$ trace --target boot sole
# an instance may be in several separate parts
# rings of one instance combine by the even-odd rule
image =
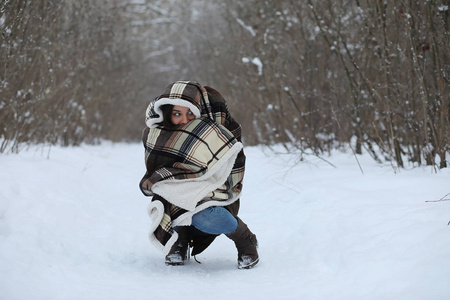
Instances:
[[[164,263],[168,266],[178,266],[183,265],[186,263],[182,262],[166,262]]]

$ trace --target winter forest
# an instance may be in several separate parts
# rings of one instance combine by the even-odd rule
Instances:
[[[238,300],[242,299],[311,300],[431,300],[450,299],[450,13],[448,0],[223,0],[0,0],[0,300],[64,300],[195,299]],[[167,168],[152,169],[158,160],[174,168],[188,159],[172,162],[172,156],[186,154],[172,145],[209,149],[200,155],[204,162],[224,159],[204,155],[214,147],[224,149],[222,137],[204,139],[205,146],[170,135],[170,147],[155,146],[163,152],[163,160],[150,153],[152,134],[143,135],[147,105],[171,83],[180,80],[194,81],[217,90],[223,95],[233,118],[242,125],[242,144],[234,143],[245,151],[245,158],[236,156],[226,165],[213,165],[228,177],[222,186],[236,187],[239,191],[239,218],[249,227],[239,236],[240,220],[234,233],[222,232],[205,251],[184,259],[182,265],[167,265],[167,255],[151,241],[157,228],[196,226],[187,218],[185,223],[167,225],[168,213],[157,220],[151,209],[157,202],[171,214],[176,212],[142,191],[142,179],[150,173],[168,173]],[[203,190],[215,195],[220,189],[202,180],[188,178],[188,182],[205,184],[173,192],[175,201],[192,191]],[[184,106],[183,110],[191,119],[185,126],[207,121]],[[239,257],[253,255],[251,268],[239,270]],[[241,133],[240,127],[229,126],[230,136]],[[205,179],[218,177],[209,170]],[[215,215],[206,221],[219,223]]]
[[[377,161],[389,161],[397,169],[408,163],[444,168],[448,166],[450,134],[450,12],[446,0],[427,1],[409,0],[401,1],[369,0],[235,1],[88,0],[2,0],[0,6],[1,47],[0,52],[0,152],[18,152],[29,144],[78,145],[82,143],[97,143],[101,140],[135,142],[139,140],[146,106],[167,84],[177,80],[194,80],[217,89],[225,96],[232,112],[243,125],[245,145],[290,144],[302,153],[307,150],[319,155],[349,145],[356,154],[365,150]]]

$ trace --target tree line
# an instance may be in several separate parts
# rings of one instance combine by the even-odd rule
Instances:
[[[2,0],[0,7],[1,46],[0,51],[0,133],[1,151],[19,150],[22,144],[39,143],[74,145],[106,139],[116,141],[137,141],[143,126],[143,117],[147,103],[174,80],[195,80],[218,89],[227,99],[230,109],[243,126],[246,145],[283,143],[288,147],[319,154],[350,145],[355,153],[369,152],[377,161],[389,160],[397,169],[409,162],[415,165],[434,165],[443,169],[448,163],[450,132],[449,68],[450,54],[450,11],[445,1],[324,0],[290,1],[215,1],[197,0],[189,2],[137,0],[77,0]]]

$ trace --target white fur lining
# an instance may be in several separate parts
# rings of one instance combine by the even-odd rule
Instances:
[[[202,176],[198,178],[181,180],[173,179],[164,180],[156,183],[152,186],[152,192],[161,196],[168,201],[173,204],[189,211],[193,211],[196,207],[197,203],[203,199],[209,193],[220,187],[227,179],[231,172],[238,154],[242,150],[243,146],[240,142],[238,142],[232,146],[214,166]]]
[[[172,236],[166,244],[167,245],[162,245],[159,241],[154,234],[155,230],[159,225],[164,215],[164,206],[161,201],[155,200],[150,203],[147,210],[150,217],[152,221],[149,233],[149,238],[151,243],[159,250],[166,254],[170,251],[171,248],[178,238],[178,233],[174,231]]]
[[[199,109],[193,104],[190,102],[186,100],[178,98],[162,98],[158,100],[157,100],[154,107],[155,112],[160,116],[157,118],[150,118],[146,121],[146,125],[150,128],[154,128],[157,127],[157,123],[159,123],[163,121],[163,113],[160,106],[169,104],[170,105],[174,105],[183,106],[189,108],[191,111],[197,117],[195,118],[200,118],[201,116]]]

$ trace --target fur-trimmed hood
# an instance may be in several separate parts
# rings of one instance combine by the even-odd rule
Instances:
[[[196,118],[205,117],[213,118],[212,112],[207,90],[197,82],[191,81],[178,81],[171,84],[164,90],[162,94],[155,98],[149,105],[146,112],[146,125],[150,128],[155,128],[159,122],[163,121],[163,114],[161,108],[161,106],[169,104],[170,105],[176,105],[188,107],[195,116]]]

